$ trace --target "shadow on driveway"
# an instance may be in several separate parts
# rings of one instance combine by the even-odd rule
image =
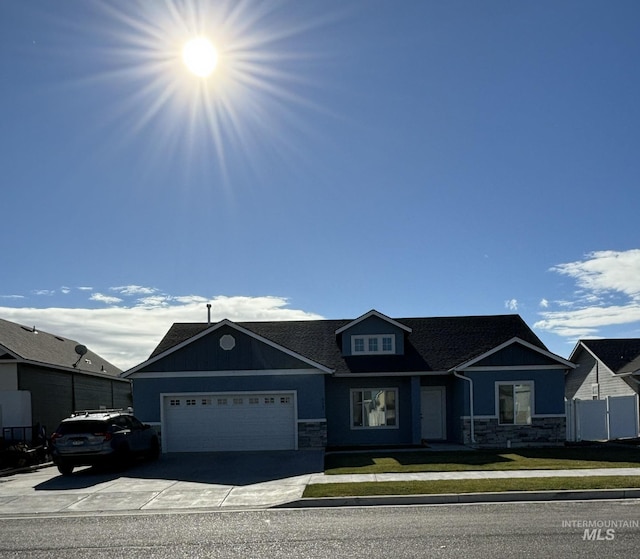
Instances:
[[[35,489],[41,491],[53,491],[86,488],[123,478],[146,480],[150,479],[184,481],[220,485],[243,486],[285,479],[324,471],[324,451],[297,451],[224,452],[208,453],[174,453],[164,454],[156,461],[138,461],[127,469],[117,471],[93,467],[76,470],[72,476],[59,475],[37,485]]]

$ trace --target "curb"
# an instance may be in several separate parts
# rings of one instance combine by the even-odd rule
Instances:
[[[590,500],[625,499],[640,499],[640,489],[631,488],[629,489],[573,490],[559,491],[523,491],[484,493],[413,495],[345,497],[311,498],[302,499],[271,508],[352,507],[381,506],[399,506],[422,505],[453,504],[489,503],[510,502]]]

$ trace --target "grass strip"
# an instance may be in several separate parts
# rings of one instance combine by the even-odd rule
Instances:
[[[396,452],[392,451],[330,454],[326,456],[325,473],[330,475],[339,474],[391,473],[405,473],[443,471],[483,471],[492,470],[505,471],[535,469],[570,469],[640,467],[640,447],[602,447],[570,448],[553,448],[494,450],[476,450],[453,452],[423,451]]]
[[[555,477],[545,478],[446,480],[424,481],[338,483],[316,484],[307,486],[302,497],[309,498],[387,495],[449,494],[518,491],[622,489],[631,488],[640,488],[640,476],[588,476],[583,477]]]

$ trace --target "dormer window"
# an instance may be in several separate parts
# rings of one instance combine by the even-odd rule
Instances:
[[[381,335],[355,335],[351,337],[352,351],[352,355],[392,354],[395,353],[395,334],[383,334]]]

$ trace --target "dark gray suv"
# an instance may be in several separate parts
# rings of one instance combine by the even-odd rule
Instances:
[[[159,456],[160,446],[157,432],[150,426],[142,423],[127,410],[88,410],[75,413],[69,418],[63,420],[51,437],[51,452],[53,460],[61,474],[66,475],[72,474],[74,467],[88,465],[112,465],[123,467],[127,465],[134,456],[143,456],[153,460]]]

